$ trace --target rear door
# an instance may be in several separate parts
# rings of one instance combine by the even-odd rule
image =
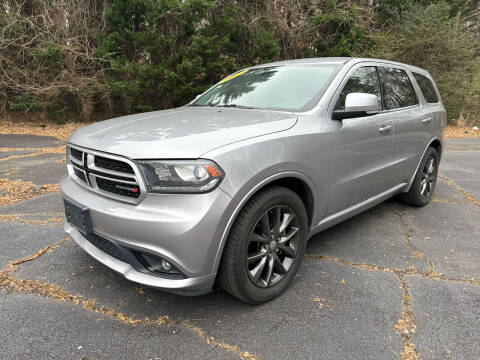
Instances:
[[[444,127],[446,124],[446,114],[445,109],[442,105],[438,91],[435,86],[433,80],[427,72],[421,74],[414,71],[411,71],[414,81],[412,82],[417,91],[423,111],[423,115],[420,128],[424,134],[426,147],[428,141],[432,138],[432,135],[443,131]],[[423,155],[423,153],[419,153],[419,157]]]
[[[431,119],[421,104],[413,85],[412,76],[409,72],[399,66],[392,66],[386,65],[378,67],[382,90],[383,100],[384,106],[383,113],[388,114],[393,121],[394,127],[394,140],[391,171],[397,184],[409,182],[411,177],[417,166],[419,159],[425,148]]]
[[[339,120],[329,119],[334,135],[334,153],[332,165],[332,179],[328,210],[329,215],[333,214],[368,199],[393,187],[394,181],[391,171],[391,160],[393,148],[393,141],[394,125],[390,114],[380,113],[375,115]],[[345,98],[348,93],[357,92],[375,94],[379,100],[380,108],[382,108],[382,100],[381,88],[376,65],[358,64],[351,69],[337,91],[329,108],[330,115],[336,109],[342,109],[345,104]]]

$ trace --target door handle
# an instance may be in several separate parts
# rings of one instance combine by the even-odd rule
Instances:
[[[390,125],[385,125],[383,126],[378,129],[380,133],[384,133],[389,132],[392,128],[392,126]]]
[[[432,118],[430,117],[428,117],[422,120],[423,125],[424,124],[427,124],[431,122],[432,120]]]

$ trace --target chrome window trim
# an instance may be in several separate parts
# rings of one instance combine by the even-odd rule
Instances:
[[[88,180],[90,181],[91,185],[80,180],[73,172],[73,166],[83,166],[83,164],[79,164],[78,160],[72,157],[69,149],[68,153],[69,157],[68,158],[67,167],[70,177],[78,184],[91,191],[99,194],[105,197],[117,200],[125,203],[134,204],[140,203],[147,196],[147,190],[141,174],[134,161],[128,158],[79,146],[71,143],[67,143],[67,147],[76,149],[84,153],[82,157],[85,162],[85,155],[87,155],[87,164],[89,169],[101,172],[107,174],[115,175],[130,178],[135,181],[131,182],[108,177],[96,174],[89,173]],[[133,185],[138,185],[140,192],[140,196],[136,198],[127,197],[99,189],[95,178],[97,177],[103,178],[111,181],[122,182]],[[131,166],[135,174],[124,173],[102,168],[94,165],[94,156],[99,156],[126,163]],[[76,160],[78,161],[72,161],[72,158]]]

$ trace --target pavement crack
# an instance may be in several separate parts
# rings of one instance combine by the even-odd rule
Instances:
[[[0,159],[0,162],[4,162],[6,161],[28,157],[35,157],[39,155],[51,153],[56,154],[65,154],[65,146],[58,146],[60,147],[48,148],[0,148],[0,152],[4,152],[27,151],[34,151],[30,153],[18,155],[12,155],[5,158]]]
[[[99,304],[95,299],[88,298],[82,295],[70,293],[55,284],[43,282],[36,280],[27,280],[21,279],[8,275],[0,275],[0,287],[4,287],[13,292],[20,293],[30,293],[49,298],[58,302],[63,302],[82,307],[83,309],[108,316],[113,319],[119,320],[126,324],[134,326],[142,324],[145,325],[159,325],[174,326],[189,329],[198,335],[206,344],[233,352],[241,359],[254,360],[258,360],[258,358],[247,351],[240,350],[238,346],[228,344],[223,341],[219,342],[207,334],[205,330],[192,324],[188,321],[178,321],[172,320],[166,315],[153,319],[147,318],[139,319],[122,312],[116,310]],[[23,263],[39,256],[48,250],[48,247],[27,258],[20,260]],[[10,264],[15,267],[14,261]]]
[[[10,261],[6,268],[0,272],[0,286],[2,285],[4,280],[9,278],[17,269],[20,265],[35,259],[46,253],[50,252],[57,248],[63,244],[71,240],[72,239],[68,236],[55,243],[47,245],[47,246],[39,250],[35,253],[27,256],[21,259],[15,260]]]
[[[473,285],[480,286],[480,281],[473,278],[458,278],[450,276],[435,272],[429,272],[414,268],[403,269],[397,268],[393,268],[381,266],[365,263],[360,263],[352,262],[347,260],[320,255],[306,254],[305,256],[312,259],[324,260],[324,261],[340,263],[344,265],[374,271],[388,272],[403,275],[416,275],[438,281],[440,280],[461,283],[467,283]]]
[[[5,222],[16,222],[22,224],[39,225],[47,227],[51,226],[55,226],[60,224],[64,221],[63,217],[53,216],[49,216],[45,219],[41,220],[27,219],[26,216],[30,216],[32,215],[16,214],[0,214],[0,221]],[[42,214],[33,214],[33,216],[45,216]]]
[[[174,321],[165,315],[154,320],[148,318],[140,319],[135,318],[129,315],[118,311],[113,308],[109,308],[99,304],[95,299],[91,299],[81,295],[69,293],[56,284],[48,283],[37,280],[27,280],[16,278],[13,275],[20,265],[38,258],[44,254],[54,250],[71,239],[70,237],[66,237],[54,244],[50,244],[34,253],[18,260],[12,260],[4,270],[0,271],[0,288],[5,288],[17,293],[31,293],[52,299],[58,302],[64,302],[81,307],[87,310],[103,314],[112,318],[134,326],[139,324],[150,325],[162,325],[182,327],[190,330],[197,334],[206,344],[216,347],[235,353],[239,358],[249,360],[258,360],[258,358],[247,351],[241,351],[237,345],[231,345],[226,343],[222,340],[221,342],[215,341],[214,337],[210,336],[201,328],[192,324],[188,320],[178,321]]]
[[[394,328],[401,336],[404,347],[401,354],[402,356],[402,360],[416,360],[421,359],[416,349],[415,344],[411,343],[411,336],[415,333],[416,329],[416,321],[411,305],[412,300],[409,291],[408,286],[405,280],[404,275],[400,273],[396,273],[400,282],[403,291],[402,312],[402,317],[398,319],[397,323],[395,324]]]
[[[478,200],[461,187],[441,173],[438,173],[438,177],[445,181],[449,186],[457,191],[461,194],[462,194],[466,201],[470,203],[479,207],[480,207],[480,201]]]
[[[0,190],[6,192],[6,195],[2,195],[0,198],[0,206],[10,205],[16,202],[27,200],[41,195],[53,192],[59,192],[59,184],[51,184],[37,185],[29,181],[16,180],[12,180],[4,178],[0,178]]]
[[[435,273],[434,263],[426,257],[423,252],[420,251],[412,242],[415,233],[413,225],[409,219],[408,214],[406,209],[402,209],[396,213],[399,217],[400,221],[406,229],[406,233],[403,238],[407,246],[413,251],[412,256],[414,258],[425,261],[427,265],[428,271],[431,273]]]
[[[480,281],[465,279],[456,279],[447,277],[443,275],[424,271],[413,268],[405,269],[392,268],[374,265],[366,263],[355,263],[347,260],[319,255],[306,254],[307,258],[317,259],[332,262],[340,263],[344,265],[350,266],[373,271],[378,271],[394,273],[398,277],[403,291],[402,310],[402,315],[393,328],[401,335],[403,344],[402,356],[402,360],[419,360],[420,357],[416,350],[416,345],[410,342],[411,336],[415,333],[416,327],[416,320],[411,305],[411,298],[407,284],[405,280],[405,275],[418,275],[436,280],[443,280],[463,282],[467,282],[476,285],[480,285]]]

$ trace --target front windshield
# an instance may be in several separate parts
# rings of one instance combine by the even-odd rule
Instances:
[[[197,106],[221,106],[268,109],[287,111],[306,111],[313,107],[318,101],[333,77],[341,66],[337,64],[301,64],[299,65],[289,65],[255,68],[240,71],[226,78],[211,88],[190,105]]]

